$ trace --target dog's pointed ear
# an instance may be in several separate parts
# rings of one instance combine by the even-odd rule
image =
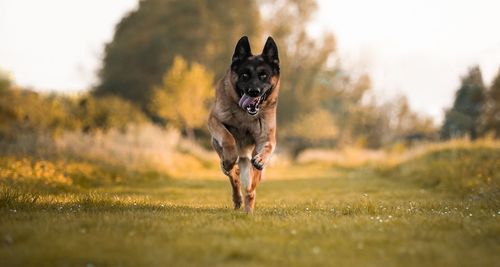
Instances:
[[[232,60],[233,63],[238,61],[243,60],[251,56],[252,56],[251,50],[248,38],[247,36],[242,36],[244,37],[241,37],[237,44],[233,55]]]
[[[274,64],[279,65],[279,61],[278,50],[277,46],[275,42],[271,36],[270,35],[267,39],[267,40],[263,49],[262,56],[269,62]]]

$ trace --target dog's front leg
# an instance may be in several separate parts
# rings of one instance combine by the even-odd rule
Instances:
[[[265,164],[267,164],[271,156],[274,151],[276,142],[275,135],[275,129],[271,128],[267,133],[261,135],[256,138],[256,145],[251,162],[254,167],[259,170],[262,170]]]
[[[250,213],[254,210],[256,195],[256,188],[262,177],[262,170],[264,166],[269,160],[274,150],[275,145],[275,141],[274,134],[267,134],[269,135],[263,136],[259,139],[256,138],[256,146],[252,154],[253,154],[251,161],[247,158],[240,158],[239,163],[240,170],[243,182],[243,187],[245,191],[245,212]]]
[[[236,164],[238,157],[236,147],[236,143],[234,138],[224,125],[214,117],[211,116],[209,120],[209,130],[213,136],[212,143],[213,148],[215,149],[221,160],[221,168],[225,175],[228,176],[231,184],[233,193],[232,195],[234,207],[235,209],[239,209],[242,203],[242,194],[240,188],[239,168]]]
[[[221,160],[222,169],[226,174],[231,171],[236,164],[238,157],[236,145],[236,141],[232,135],[222,123],[214,116],[210,116],[209,120],[208,125],[209,130],[214,140],[212,141],[217,143],[216,147],[214,143],[214,148],[218,153]]]

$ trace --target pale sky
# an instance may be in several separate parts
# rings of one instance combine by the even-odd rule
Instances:
[[[126,13],[137,6],[138,0],[0,0],[0,69],[8,71],[18,84],[42,91],[54,90],[59,91],[81,91],[87,89],[96,82],[96,72],[99,68],[105,43],[109,42],[112,38],[115,26]]]
[[[455,92],[461,83],[459,77],[465,75],[470,66],[478,64],[481,68],[485,82],[489,85],[493,78],[498,73],[500,66],[500,0],[376,0],[319,0],[320,6],[314,29],[325,28],[334,33],[338,42],[338,51],[344,64],[356,71],[364,70],[370,74],[374,88],[379,95],[386,99],[402,93],[407,96],[413,109],[432,116],[439,122],[443,116],[443,109],[451,105]]]
[[[453,95],[460,83],[459,77],[465,74],[469,66],[479,64],[488,85],[500,67],[499,0],[421,0],[417,1],[389,0],[319,0],[320,7],[315,21],[311,26],[312,35],[316,35],[323,31],[332,31],[337,38],[338,50],[343,66],[352,71],[369,73],[372,79],[374,89],[384,100],[400,94],[406,94],[414,110],[433,116],[438,122],[442,119],[443,109],[452,103]],[[99,68],[104,45],[111,40],[115,25],[124,14],[137,6],[138,0],[92,0],[78,1],[56,0],[0,0],[0,69],[9,72],[18,84],[42,91],[83,91],[96,82],[96,72]]]

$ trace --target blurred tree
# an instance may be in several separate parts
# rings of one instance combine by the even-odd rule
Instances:
[[[500,68],[498,73],[492,84],[486,94],[487,98],[485,102],[484,114],[483,119],[483,133],[492,133],[496,138],[500,138]]]
[[[116,96],[108,96],[96,98],[90,95],[82,97],[78,101],[78,105],[74,105],[72,109],[72,113],[75,119],[78,123],[78,128],[87,133],[99,130],[107,131],[114,128],[124,131],[126,130],[129,124],[139,124],[147,121],[147,119],[143,112],[136,106],[131,103]]]
[[[390,140],[390,119],[387,105],[383,106],[378,106],[374,99],[369,104],[354,106],[350,111],[350,121],[349,125],[350,131],[350,136],[356,146],[365,147],[373,149],[379,148]]]
[[[8,75],[4,72],[0,71],[0,139],[8,132],[9,124],[16,118],[16,114],[11,104],[12,96],[12,83]]]
[[[185,60],[180,57],[175,57],[173,65],[168,72],[164,75],[162,85],[154,88],[152,101],[150,107],[152,113],[169,122],[186,132],[191,139],[194,139],[194,129],[205,125],[208,109],[209,100],[212,98],[214,90],[212,89],[213,79],[213,74],[209,72],[201,65],[197,63],[192,63],[190,68]]]
[[[337,78],[337,69],[334,63],[336,44],[333,34],[327,33],[321,38],[313,38],[307,34],[307,27],[317,9],[317,4],[315,0],[260,0],[259,4],[263,15],[263,32],[273,36],[278,43],[281,69],[281,86],[277,117],[277,121],[281,130],[277,131],[283,144],[291,148],[292,156],[296,156],[301,151],[310,146],[330,147],[336,145],[339,133],[335,115],[329,107],[329,103],[335,100],[336,92],[332,88],[332,84]]]
[[[170,68],[175,55],[180,55],[189,62],[198,62],[214,71],[218,75],[222,75],[228,66],[236,41],[243,35],[254,37],[258,36],[260,19],[258,7],[254,0],[145,0],[140,2],[138,9],[127,15],[117,26],[113,40],[106,46],[103,64],[100,74],[101,83],[95,90],[96,95],[114,94],[129,100],[146,110],[151,94],[153,86],[160,84],[164,73]]]
[[[10,78],[9,78],[7,73],[6,73],[1,70],[0,71],[0,94],[4,93],[8,90],[9,90],[11,86],[11,82]]]
[[[287,138],[290,144],[291,155],[294,159],[305,149],[311,146],[321,146],[326,147],[335,145],[339,132],[332,114],[327,110],[322,108],[318,108],[309,113],[304,113],[288,127],[283,129],[284,134]]]
[[[284,145],[319,143],[326,146],[342,144],[359,143],[375,148],[387,143],[394,136],[391,115],[392,110],[384,105],[377,105],[375,100],[366,104],[366,95],[370,93],[371,81],[367,75],[352,74],[342,69],[336,54],[336,40],[332,34],[326,32],[321,38],[313,38],[307,34],[307,27],[318,7],[315,0],[237,0],[233,1],[189,0],[145,0],[140,2],[139,8],[123,19],[117,27],[113,41],[107,45],[102,69],[100,73],[101,83],[95,90],[96,95],[115,94],[139,104],[143,110],[147,110],[149,116],[161,120],[167,120],[189,132],[194,128],[197,133],[203,134],[199,127],[198,119],[182,115],[165,103],[171,103],[175,97],[183,98],[175,92],[168,92],[180,78],[167,77],[174,61],[174,55],[178,55],[188,62],[196,62],[217,74],[221,74],[227,67],[237,39],[242,35],[249,35],[252,41],[252,51],[258,54],[263,44],[261,34],[272,35],[278,43],[281,66],[281,89],[278,110],[278,118],[280,143]],[[326,141],[315,142],[301,130],[308,123],[314,123],[329,129],[336,129],[335,134],[322,135],[321,139]],[[410,128],[410,122],[401,122],[400,128]],[[408,112],[406,120],[410,120],[414,113]],[[190,109],[181,114],[195,114]],[[420,117],[414,121],[422,122]]]
[[[6,89],[0,90],[0,139],[5,138],[10,139],[15,138],[17,134],[28,132],[42,132],[55,133],[64,128],[71,128],[74,126],[73,121],[68,119],[66,107],[60,99],[53,96],[45,96],[29,90],[24,90],[12,85]]]
[[[53,94],[48,95],[20,88],[4,75],[0,74],[0,140],[14,140],[22,134],[29,134],[53,136],[66,131],[75,131],[82,130],[86,132],[98,130],[107,130],[111,128],[118,128],[124,130],[128,124],[145,122],[147,119],[140,109],[129,102],[117,97],[105,97],[96,99],[89,95],[79,96],[64,96]]]
[[[470,68],[468,74],[462,78],[461,86],[456,93],[454,103],[452,108],[445,113],[445,120],[441,130],[441,137],[445,139],[468,135],[473,140],[478,137],[480,124],[480,117],[485,99],[485,94],[486,90],[483,81],[481,72],[479,66]]]
[[[265,33],[273,36],[278,43],[282,77],[281,81],[280,102],[278,109],[278,123],[282,126],[287,127],[302,119],[302,114],[315,111],[324,99],[328,89],[325,85],[325,79],[330,78],[335,68],[329,64],[334,55],[336,44],[333,35],[325,34],[322,38],[314,39],[307,34],[307,27],[317,9],[317,4],[315,0],[261,0],[260,5],[263,11],[263,29]]]
[[[329,74],[330,78],[324,77],[326,89],[324,89],[324,97],[321,101],[335,117],[339,130],[338,145],[351,144],[360,139],[360,135],[365,135],[364,131],[357,131],[361,124],[365,124],[366,117],[362,114],[369,114],[369,112],[364,112],[363,109],[373,109],[370,103],[367,105],[361,102],[365,96],[371,89],[371,83],[370,78],[366,75],[362,75],[356,79],[351,77],[348,73],[339,70],[334,73]]]
[[[436,130],[432,119],[431,118],[420,115],[412,110],[409,104],[406,96],[400,96],[390,102],[391,130],[389,131],[392,136],[393,141],[398,141],[402,140],[411,142],[420,139],[433,139]]]

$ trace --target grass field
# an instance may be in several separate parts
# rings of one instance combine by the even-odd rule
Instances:
[[[258,186],[256,212],[250,216],[241,211],[232,211],[229,182],[214,169],[173,177],[155,172],[128,172],[119,168],[109,168],[82,162],[38,162],[13,158],[3,158],[0,162],[1,181],[0,202],[0,266],[500,266],[500,152],[498,148],[474,147],[433,151],[397,164],[344,168],[318,163],[289,167],[279,166],[269,167],[266,179]]]

